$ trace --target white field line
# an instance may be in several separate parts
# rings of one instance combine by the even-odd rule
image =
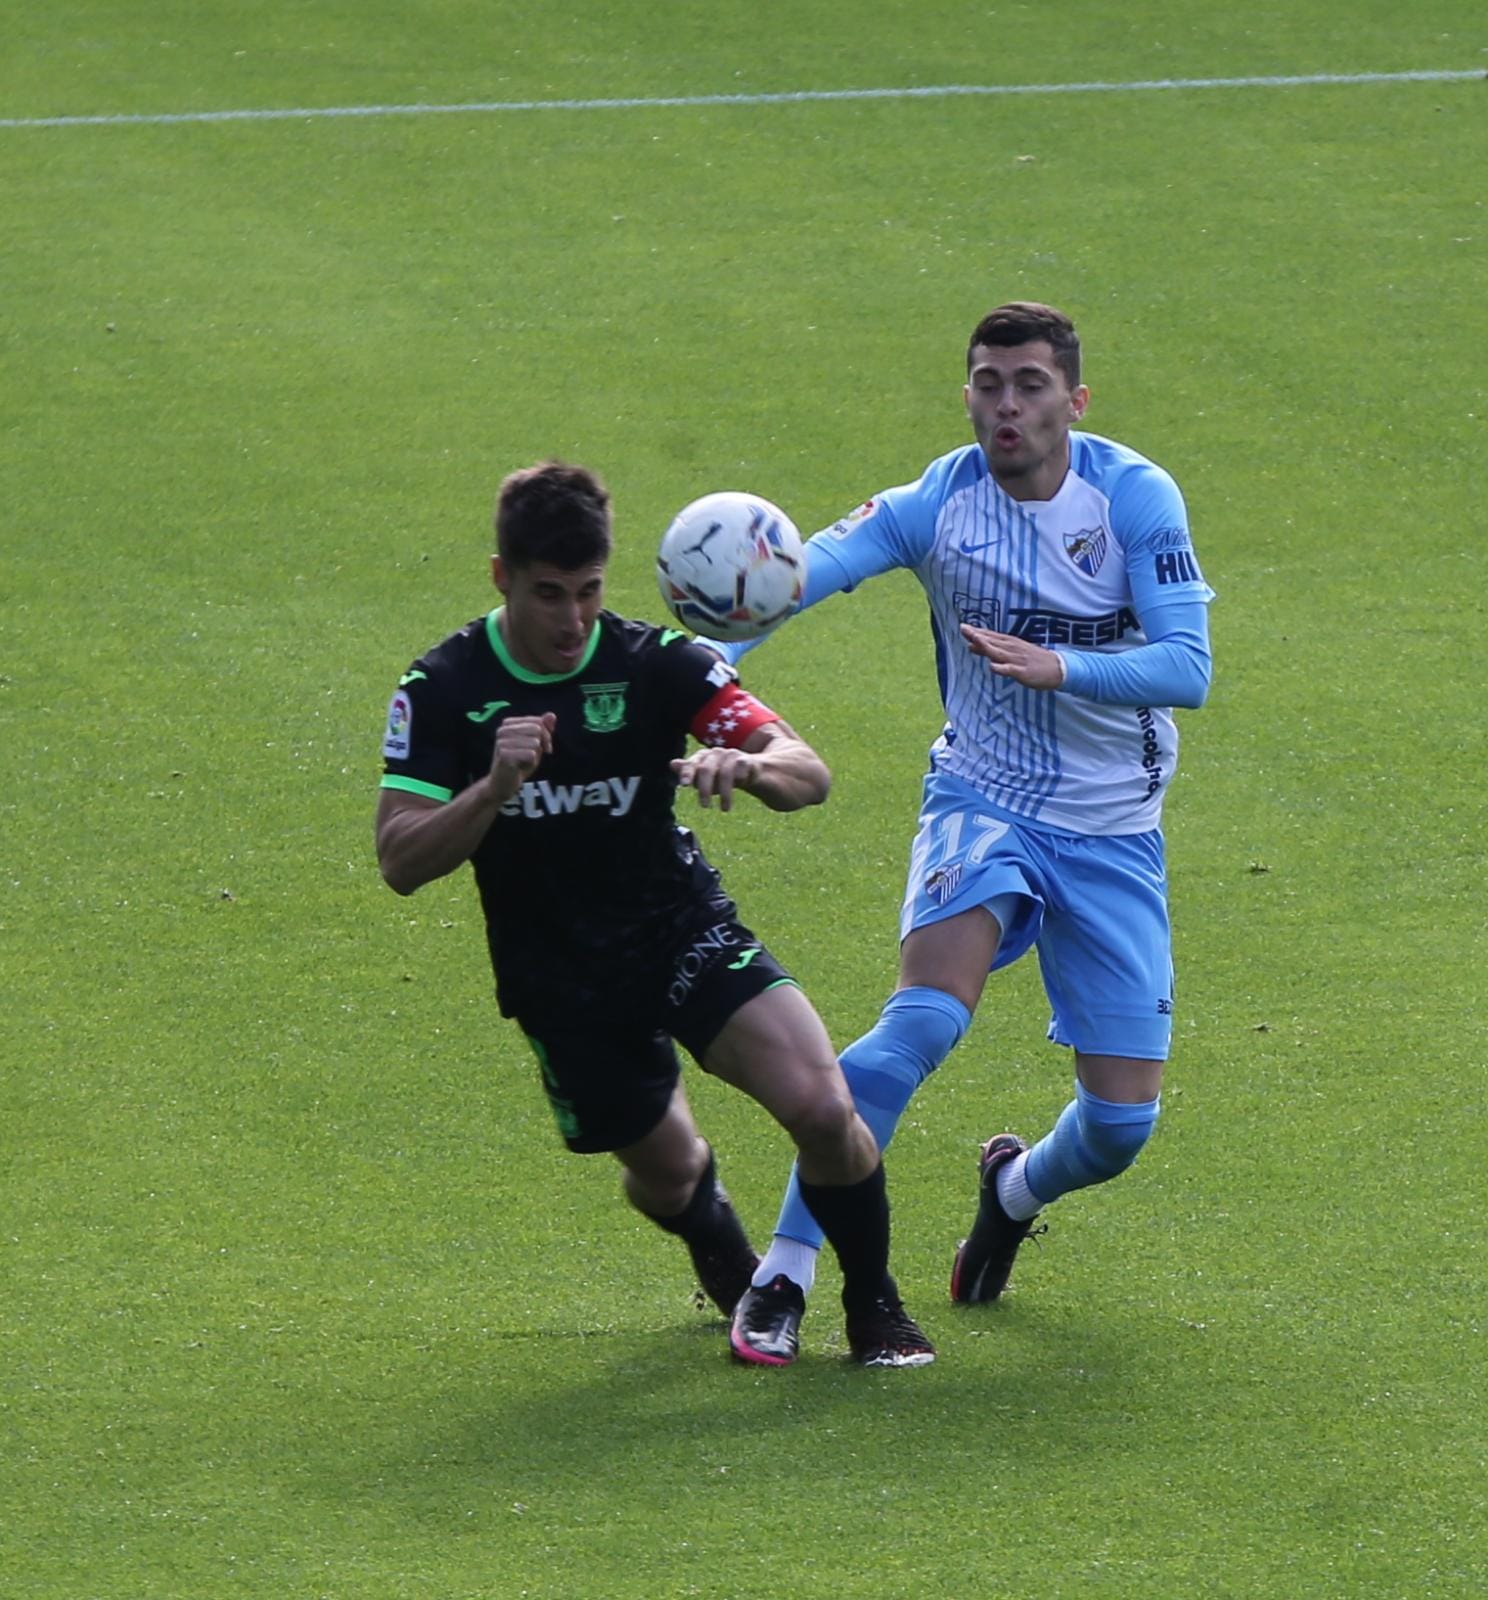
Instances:
[[[100,126],[198,124],[300,120],[499,114],[557,111],[569,112],[782,105],[820,102],[1139,93],[1164,91],[1456,82],[1488,77],[1482,69],[1339,74],[1327,73],[1292,75],[1053,84],[959,85],[648,97],[469,102],[453,104],[400,104],[283,109],[248,109],[168,113],[110,114],[0,118],[0,129],[31,129]]]

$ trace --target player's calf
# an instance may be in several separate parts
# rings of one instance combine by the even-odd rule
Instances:
[[[683,1239],[703,1292],[725,1318],[731,1317],[738,1300],[748,1289],[758,1258],[723,1186],[717,1177],[716,1160],[710,1147],[707,1166],[684,1210],[670,1217],[644,1212],[658,1227]]]

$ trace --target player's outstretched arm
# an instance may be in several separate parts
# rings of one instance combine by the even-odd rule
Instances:
[[[877,515],[855,525],[850,533],[843,533],[852,517],[815,533],[805,544],[805,582],[803,595],[791,617],[836,594],[850,591],[867,578],[913,564],[913,557],[907,555],[898,525],[891,514],[880,509]],[[772,636],[768,633],[756,639],[724,643],[703,638],[699,640],[734,665],[746,654]],[[862,508],[853,518],[862,516]]]
[[[694,787],[704,808],[716,798],[722,810],[731,810],[735,791],[748,792],[772,810],[785,812],[825,802],[830,789],[830,771],[815,750],[785,722],[773,721],[756,728],[740,747],[707,747],[671,764],[680,786]]]
[[[497,729],[491,769],[485,777],[460,792],[448,803],[400,790],[384,788],[380,792],[375,824],[376,851],[383,878],[397,893],[406,895],[456,869],[473,855],[505,803],[514,796],[551,748],[555,716],[549,712],[540,717],[517,717],[502,722]]]

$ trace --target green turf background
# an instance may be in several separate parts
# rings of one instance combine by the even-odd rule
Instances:
[[[8,1002],[0,1069],[0,1590],[32,1599],[214,1597],[1028,1596],[1476,1596],[1488,1590],[1483,1197],[1485,270],[1483,82],[0,129],[0,741],[0,957]],[[1094,427],[1147,449],[1183,483],[1215,604],[1216,686],[1186,735],[1168,818],[1180,976],[1177,1045],[1159,1134],[1129,1179],[1061,1204],[1004,1305],[953,1315],[943,1287],[986,1133],[1047,1128],[1069,1089],[1029,962],[994,983],[967,1041],[916,1102],[892,1151],[899,1278],[942,1354],[922,1373],[862,1373],[843,1363],[829,1269],[789,1373],[731,1369],[673,1246],[618,1204],[611,1164],[563,1156],[523,1047],[490,1003],[474,895],[460,878],[397,901],[378,882],[369,837],[384,703],[409,658],[485,605],[488,502],[505,469],[553,452],[599,466],[617,496],[616,605],[656,616],[649,554],[670,511],[707,488],[754,487],[815,528],[963,439],[961,350],[979,312],[1016,295],[1065,305],[1083,328]],[[784,5],[126,5],[100,0],[8,17],[0,118],[1486,67],[1488,31],[1476,4]],[[838,775],[830,806],[793,819],[747,810],[700,824],[739,898],[845,1041],[870,1023],[893,980],[895,915],[925,747],[938,725],[922,599],[903,577],[809,614],[749,661],[748,678],[818,744]],[[693,1097],[751,1229],[769,1231],[785,1145],[757,1108],[693,1074]]]

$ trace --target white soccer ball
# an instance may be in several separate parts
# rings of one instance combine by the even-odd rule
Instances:
[[[657,578],[662,597],[674,617],[692,631],[723,642],[759,638],[789,615],[802,597],[805,579],[804,550],[798,529],[786,513],[769,501],[751,493],[730,491],[708,494],[681,509],[662,538],[657,559]]]

